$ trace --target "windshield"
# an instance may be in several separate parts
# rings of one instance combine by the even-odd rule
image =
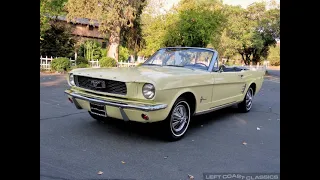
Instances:
[[[210,62],[211,62],[214,52],[205,49],[189,48],[169,48],[165,49],[161,49],[158,51],[146,61],[142,64],[144,65],[148,65],[169,66],[182,67],[189,68],[194,68],[199,69],[208,70]]]

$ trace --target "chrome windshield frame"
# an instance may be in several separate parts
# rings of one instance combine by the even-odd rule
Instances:
[[[159,51],[165,49],[196,49],[209,51],[213,52],[213,55],[208,68],[206,71],[211,72],[213,71],[214,65],[217,60],[218,56],[218,52],[215,50],[211,48],[207,48],[193,47],[163,47],[165,48],[161,48],[156,51],[152,56],[145,61],[146,63],[150,58],[154,57],[155,54]]]

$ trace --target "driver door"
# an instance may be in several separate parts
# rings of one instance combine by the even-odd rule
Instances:
[[[217,70],[214,72],[212,72],[213,77],[213,81],[212,102],[213,107],[222,106],[223,106],[235,103],[239,101],[243,94],[243,90],[245,87],[246,81],[245,83],[246,72],[244,71],[221,71]]]

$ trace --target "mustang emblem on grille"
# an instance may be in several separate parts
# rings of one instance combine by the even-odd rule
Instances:
[[[97,88],[105,88],[105,82],[101,80],[91,80],[90,83],[92,87]]]

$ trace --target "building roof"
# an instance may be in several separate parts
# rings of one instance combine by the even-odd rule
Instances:
[[[73,20],[73,23],[87,25],[91,25],[97,27],[99,27],[99,24],[97,20],[91,20],[87,18],[76,18],[74,22]],[[64,16],[56,16],[55,19],[62,21],[67,21],[67,18]]]

